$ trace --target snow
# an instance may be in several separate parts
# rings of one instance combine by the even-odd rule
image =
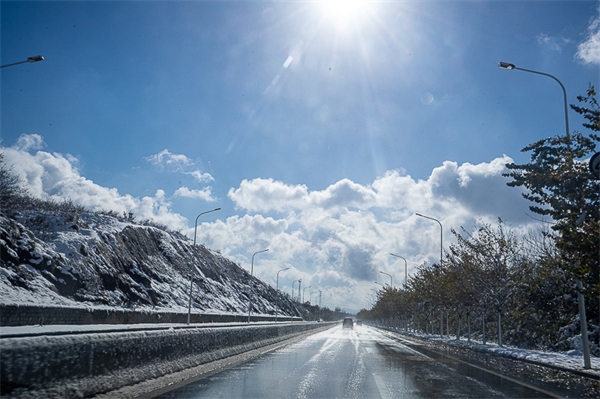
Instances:
[[[0,327],[0,337],[4,338],[17,336],[21,337],[64,334],[87,334],[113,332],[121,332],[146,330],[169,330],[189,328],[235,327],[261,326],[266,325],[273,325],[275,322],[254,322],[250,323],[228,322],[221,322],[217,323],[191,323],[190,325],[178,323],[134,324],[121,325],[109,324],[71,325],[40,325],[26,326]],[[277,325],[290,324],[290,322],[278,322]]]
[[[171,373],[275,343],[313,329],[327,327],[324,323],[207,323],[188,326],[184,324],[164,324],[149,326],[155,329],[148,331],[149,324],[118,326],[114,325],[38,326],[2,328],[0,333],[4,334],[0,340],[0,350],[6,355],[2,357],[3,378],[15,389],[9,393],[17,397],[33,397],[38,398],[89,397],[101,392],[106,392]]]
[[[73,229],[73,224],[58,220],[47,223],[44,233],[48,241],[39,240],[32,235],[22,234],[18,239],[18,249],[32,254],[28,264],[23,263],[9,267],[0,267],[0,303],[8,305],[55,306],[101,310],[114,310],[123,309],[122,294],[116,291],[102,290],[98,295],[92,288],[82,293],[77,293],[85,302],[59,295],[46,270],[39,270],[33,266],[45,260],[50,267],[51,259],[63,275],[57,275],[56,280],[64,283],[66,278],[91,280],[97,277],[91,269],[114,275],[114,270],[102,259],[102,255],[95,252],[98,248],[117,246],[118,238],[128,239],[127,234],[122,234],[126,228],[145,230],[159,238],[160,252],[148,257],[148,264],[152,264],[154,275],[161,278],[151,278],[144,272],[143,265],[136,260],[129,268],[131,275],[120,276],[142,297],[146,290],[152,289],[164,296],[157,306],[136,306],[137,311],[159,312],[164,311],[187,312],[189,285],[188,267],[192,246],[189,242],[154,227],[135,225],[104,215],[84,213],[77,229]],[[194,299],[204,301],[194,306],[194,311],[206,314],[245,314],[247,307],[247,293],[246,276],[240,269],[237,279],[223,273],[216,277],[210,268],[235,270],[230,261],[208,250],[206,259],[194,253],[194,266],[200,265],[194,280],[203,279],[203,295]],[[580,350],[557,352],[529,350],[476,341],[457,340],[453,337],[445,337],[412,333],[419,337],[496,354],[583,372],[600,377],[600,359],[592,357],[592,370],[583,369],[583,356]],[[107,325],[56,325],[8,327],[0,327],[0,337],[57,335],[61,334],[89,334],[120,331],[161,330],[171,330],[220,326],[248,326],[240,323],[212,323],[200,325],[172,324],[159,324]],[[274,310],[274,298],[266,295],[268,287],[252,284],[256,291],[252,294],[256,305],[260,304],[264,313]],[[7,249],[7,254],[16,258],[17,254],[3,239],[0,244]],[[130,276],[148,277],[152,287],[143,282],[135,282]],[[28,289],[12,283],[25,277]],[[280,297],[278,312],[282,314],[282,301]],[[103,299],[108,305],[99,304],[98,299]],[[195,285],[194,292],[198,292],[200,287]],[[261,290],[265,296],[256,296]],[[262,323],[251,323],[252,327]],[[205,264],[210,257],[211,264]]]
[[[531,350],[504,345],[500,347],[497,343],[489,342],[485,345],[480,341],[473,340],[469,343],[466,339],[456,340],[455,336],[451,337],[412,332],[408,333],[403,333],[449,345],[458,346],[509,357],[587,373],[600,377],[600,358],[591,356],[591,363],[592,369],[583,369],[583,353],[579,350],[573,350],[565,352],[558,352]],[[161,330],[194,328],[249,326],[245,323],[224,323],[184,324],[159,323],[161,324],[142,324],[120,325],[109,324],[87,325],[64,325],[0,327],[0,337],[15,336],[37,336],[41,335],[99,333],[111,331]],[[252,322],[250,326],[271,325],[274,322]],[[289,324],[289,322],[280,322],[277,324]],[[401,331],[391,329],[391,331]]]
[[[107,215],[83,212],[74,223],[57,215],[28,211],[11,220],[0,216],[1,245],[12,259],[0,262],[0,305],[55,306],[82,308],[130,309],[154,311],[187,311],[189,298],[189,270],[195,267],[193,309],[202,313],[219,314],[245,314],[247,307],[247,286],[248,274],[231,261],[201,246],[194,248],[189,238],[151,226],[140,225]],[[274,312],[275,291],[265,284],[255,281],[252,288],[259,310],[253,313],[267,314]],[[291,314],[292,305],[288,298],[279,297],[279,313]],[[141,246],[122,245],[133,240],[139,241]],[[115,281],[110,287],[110,277]]]
[[[402,331],[402,333],[425,339],[431,340],[449,345],[457,346],[508,357],[527,361],[566,369],[581,372],[600,377],[600,358],[591,356],[591,369],[584,369],[584,364],[583,353],[579,350],[573,350],[565,352],[556,352],[524,349],[506,345],[500,346],[496,343],[488,341],[484,346],[482,341],[472,340],[469,342],[465,339],[457,340],[456,337],[451,337],[412,332],[406,332]],[[389,329],[395,331],[400,332],[400,330]]]

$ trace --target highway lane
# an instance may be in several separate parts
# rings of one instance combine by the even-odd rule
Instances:
[[[264,355],[251,361],[200,379],[184,386],[163,394],[158,398],[300,398],[459,398],[543,398],[557,396],[522,385],[475,367],[415,350],[382,332],[367,326],[356,326],[352,329],[343,329],[340,325]]]

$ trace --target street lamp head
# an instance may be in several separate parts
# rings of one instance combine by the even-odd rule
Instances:
[[[27,61],[31,63],[42,61],[44,60],[44,57],[40,55],[36,56],[30,57],[28,57]]]
[[[511,70],[515,69],[517,67],[513,64],[512,64],[504,62],[499,62],[498,67],[499,65],[499,68]]]

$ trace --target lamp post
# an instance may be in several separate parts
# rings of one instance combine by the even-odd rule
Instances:
[[[371,311],[377,303],[378,302],[377,297],[377,290],[371,288],[372,291],[374,291],[374,293],[368,294],[371,298]]]
[[[191,265],[190,282],[189,304],[188,309],[188,313],[187,322],[188,326],[190,324],[191,310],[192,296],[193,284],[194,270],[195,266],[192,261]],[[193,247],[195,251],[196,243],[196,237],[198,218],[203,215],[209,213],[217,211],[221,209],[222,208],[217,208],[212,210],[200,213],[196,218],[195,222],[194,245]]]
[[[390,277],[391,281],[390,287],[391,287],[393,291],[393,279],[392,275],[389,274],[382,271],[379,272],[382,274],[384,274]]]
[[[392,256],[394,256],[403,259],[405,263],[405,274],[404,285],[404,289],[406,289],[407,277],[407,262],[405,258],[399,255],[398,255],[391,253],[389,254]]]
[[[419,213],[416,213],[416,215],[421,217],[436,221],[440,226],[440,266],[442,265],[443,255],[443,228],[442,223],[438,220],[434,218],[423,215]]]
[[[269,250],[267,249],[259,251],[258,251],[253,254],[252,259],[251,274],[249,286],[250,290],[248,302],[248,323],[250,323],[251,308],[252,288],[253,267],[254,259],[255,255],[259,253],[266,252]]]
[[[277,276],[276,291],[276,305],[275,314],[276,318],[275,320],[277,323],[277,319],[278,313],[277,314],[278,308],[278,287],[279,273],[281,272],[289,269],[289,267],[286,268],[282,269],[281,269],[277,272]]]
[[[577,291],[581,325],[582,341],[584,360],[584,368],[589,369],[591,368],[591,363],[588,339],[584,297],[582,293],[581,294],[582,284],[578,278],[576,281],[578,292]],[[549,77],[556,81],[561,87],[563,92],[566,132],[567,146],[570,150],[570,133],[568,115],[568,105],[566,89],[560,80],[554,76],[546,73],[516,67],[514,64],[503,62],[498,63],[499,68],[510,70],[519,70],[545,76]]]
[[[306,289],[311,288],[311,286],[309,286],[305,288],[302,291],[302,303],[304,303],[304,298]]]
[[[372,290],[374,294],[373,294],[375,299],[378,301],[379,291],[377,289],[373,288],[370,289]]]
[[[379,285],[383,287],[384,288],[385,288],[384,285],[376,281],[374,283]]]
[[[294,298],[294,283],[299,282],[300,284],[301,280],[302,279],[299,279],[292,282],[292,301],[296,300]]]
[[[566,130],[567,144],[570,148],[570,136],[568,116],[568,110],[567,95],[566,90],[564,86],[560,80],[552,75],[546,73],[525,69],[516,67],[514,64],[503,62],[498,63],[499,68],[510,70],[519,70],[536,74],[547,76],[553,79],[558,82],[561,87],[563,91],[564,101],[565,118],[566,124]]]
[[[40,55],[36,56],[28,57],[28,59],[24,61],[19,62],[5,65],[1,66],[0,67],[1,68],[7,67],[20,64],[27,63],[33,63],[41,61],[45,60],[44,59],[44,57]]]

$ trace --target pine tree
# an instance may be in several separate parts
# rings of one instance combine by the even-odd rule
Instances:
[[[503,175],[512,178],[508,185],[512,187],[524,187],[526,191],[523,196],[536,204],[529,207],[533,213],[551,216],[555,223],[552,227],[556,234],[555,238],[560,254],[562,267],[576,278],[585,282],[586,294],[597,298],[600,293],[600,183],[589,170],[587,161],[596,151],[596,146],[600,139],[600,108],[597,101],[594,87],[590,85],[586,96],[577,96],[582,106],[570,106],[588,121],[582,125],[592,131],[586,134],[576,131],[568,136],[555,136],[540,140],[524,148],[521,152],[531,152],[530,162],[526,164],[506,164],[509,171]]]

